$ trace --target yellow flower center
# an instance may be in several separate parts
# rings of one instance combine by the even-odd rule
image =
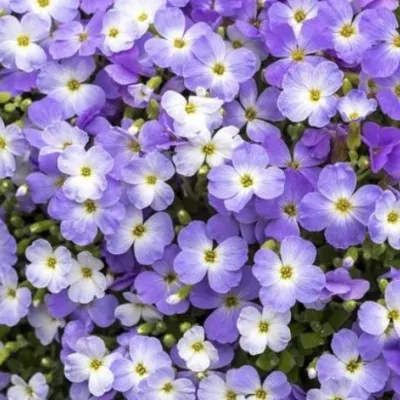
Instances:
[[[217,253],[213,250],[207,250],[204,254],[204,260],[208,263],[215,263],[217,259]]]
[[[267,398],[267,393],[266,391],[262,389],[258,389],[257,391],[256,389],[255,395],[256,399],[262,400],[266,400]]]
[[[179,38],[178,38],[174,40],[174,47],[177,48],[181,49],[182,48],[185,46],[185,41],[183,39]]]
[[[239,306],[240,302],[237,296],[233,295],[229,295],[231,296],[227,296],[224,301],[224,304],[226,308],[234,308]]]
[[[304,61],[305,55],[305,53],[303,49],[300,49],[298,48],[294,50],[293,51],[291,54],[292,59],[295,61],[299,62]]]
[[[88,38],[88,34],[85,32],[81,33],[78,36],[79,42],[81,42],[81,43],[86,41]]]
[[[196,105],[193,103],[189,102],[185,107],[185,112],[188,114],[194,114],[196,111]]]
[[[64,141],[62,148],[65,149],[73,144],[72,143],[71,141],[66,141],[65,143]]]
[[[7,145],[6,140],[2,137],[0,135],[0,150],[4,150],[5,149]]]
[[[38,3],[39,7],[44,8],[48,6],[49,6],[50,2],[50,0],[37,0],[37,5]]]
[[[91,369],[96,370],[98,370],[103,364],[102,360],[94,359],[92,360],[90,365]]]
[[[215,146],[211,143],[207,143],[209,144],[204,145],[202,149],[202,152],[206,155],[208,156],[213,154],[215,151]]]
[[[297,23],[300,23],[304,21],[306,17],[306,16],[305,12],[301,9],[300,9],[296,11],[294,15],[294,18]]]
[[[192,345],[192,349],[196,352],[199,352],[203,350],[204,346],[202,342],[197,342]]]
[[[170,383],[168,383],[164,385],[162,389],[162,391],[166,393],[170,393],[173,389],[173,385]]]
[[[86,177],[90,177],[92,175],[92,171],[90,167],[82,167],[81,170],[81,176]]]
[[[137,19],[141,22],[143,22],[147,20],[149,18],[147,14],[143,12],[143,13],[140,14]]]
[[[142,376],[146,374],[147,372],[147,370],[143,364],[139,363],[140,364],[137,364],[135,368],[135,372],[140,376]]]
[[[92,276],[92,270],[90,268],[86,267],[82,267],[81,269],[81,273],[84,278],[91,278]]]
[[[75,79],[71,79],[67,84],[68,89],[71,91],[75,91],[79,90],[80,86],[81,86],[80,82]]]
[[[400,35],[396,35],[393,39],[393,43],[394,47],[399,48],[400,48]]]
[[[157,177],[154,175],[148,175],[146,179],[146,183],[149,185],[155,185],[157,181]]]
[[[91,214],[93,214],[97,209],[96,203],[92,200],[89,199],[84,202],[84,205],[86,213]]]
[[[311,101],[317,102],[318,101],[321,99],[321,91],[317,89],[313,89],[311,90],[310,91],[310,97]]]
[[[16,297],[16,295],[17,293],[15,289],[9,288],[7,291],[7,297],[12,298],[10,299],[15,299]]]
[[[243,45],[241,41],[240,40],[236,40],[232,42],[232,46],[234,49],[238,49],[242,47]]]
[[[163,279],[164,282],[168,285],[170,285],[176,282],[177,280],[177,275],[173,273],[169,273],[171,274],[167,274]]]
[[[236,393],[232,391],[228,391],[226,394],[226,400],[235,400],[237,399],[237,395]]]
[[[341,30],[340,31],[340,35],[346,38],[347,38],[355,34],[356,30],[353,26],[354,25],[348,24],[344,24]]]
[[[392,310],[388,313],[388,317],[391,321],[395,321],[399,319],[400,317],[399,312],[396,310]]]
[[[30,42],[30,40],[29,36],[25,35],[21,35],[17,37],[17,42],[18,46],[22,47],[26,47],[29,46]]]
[[[398,84],[394,87],[394,91],[397,96],[400,97],[400,84]]]
[[[269,324],[267,322],[263,321],[261,323],[260,321],[258,328],[260,333],[264,333],[264,334],[268,332],[269,328]]]
[[[140,224],[135,227],[133,231],[133,235],[136,237],[140,237],[144,234],[146,229],[144,225]]]
[[[400,216],[399,213],[395,212],[396,211],[392,211],[388,214],[387,218],[387,222],[391,224],[396,224],[399,220]]]
[[[53,257],[49,257],[46,264],[49,269],[55,269],[55,268],[57,264],[57,260]]]
[[[254,183],[254,182],[251,176],[247,174],[246,174],[241,177],[241,183],[244,188],[248,188],[252,186]]]
[[[340,212],[341,213],[346,214],[350,212],[352,208],[352,206],[349,200],[345,198],[341,198],[336,202],[335,206],[336,210]]]
[[[251,108],[247,108],[245,112],[245,118],[248,120],[246,121],[251,121],[255,119],[257,116],[257,111],[253,108],[249,107]]]
[[[222,76],[225,72],[225,67],[224,65],[220,63],[216,63],[213,67],[213,72],[217,75]]]
[[[349,119],[354,121],[355,120],[356,120],[361,116],[356,112],[354,112],[349,115]]]
[[[292,267],[288,265],[285,265],[281,267],[280,272],[281,279],[286,280],[288,280],[292,278],[293,274],[293,269]]]
[[[351,360],[346,366],[347,372],[348,370],[351,374],[352,373],[356,372],[358,368],[359,368],[361,363],[359,361],[355,360]]]
[[[288,215],[289,217],[293,217],[297,215],[297,208],[295,204],[293,203],[289,203],[285,205],[283,209],[284,213]]]
[[[119,30],[116,28],[111,28],[108,33],[108,36],[112,38],[116,38],[119,34]]]

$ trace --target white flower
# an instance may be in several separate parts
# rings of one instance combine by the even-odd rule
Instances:
[[[129,292],[124,292],[123,296],[129,303],[119,305],[115,310],[115,317],[121,321],[124,326],[133,326],[137,324],[141,318],[146,322],[150,322],[162,319],[160,314],[154,307],[145,304],[140,300],[138,296],[134,294]]]
[[[202,372],[209,368],[212,361],[216,361],[218,358],[218,352],[211,342],[205,340],[205,336],[204,329],[199,326],[194,326],[186,332],[177,345],[178,353],[181,358],[186,361],[187,367],[191,370],[197,372]]]
[[[21,378],[17,375],[11,375],[11,382],[13,386],[10,387],[7,392],[7,399],[12,400],[43,400],[47,399],[48,394],[49,390],[49,386],[47,385],[45,377],[42,373],[35,373],[30,379],[28,383],[27,383]]]
[[[271,349],[275,352],[280,352],[286,347],[290,340],[291,336],[290,330],[287,325],[290,323],[291,315],[289,311],[282,313],[276,313],[269,309],[264,308],[261,314],[255,307],[244,307],[241,312],[237,323],[237,327],[241,335],[240,340],[240,345],[242,349],[248,352],[252,355],[262,354],[267,347]]]
[[[68,290],[68,297],[74,302],[82,304],[89,304],[95,297],[100,298],[104,297],[105,292],[107,285],[107,281],[105,276],[100,271],[104,266],[102,261],[92,256],[92,254],[86,251],[85,251],[78,254],[77,258],[79,262],[73,261],[72,271],[69,275],[69,282],[72,284]]]

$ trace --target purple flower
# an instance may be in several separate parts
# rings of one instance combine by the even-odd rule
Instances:
[[[135,288],[142,301],[148,304],[154,304],[161,313],[167,315],[181,314],[187,311],[189,307],[189,301],[184,299],[176,304],[168,304],[167,297],[173,294],[183,287],[183,285],[173,268],[173,263],[176,256],[179,252],[178,245],[172,244],[165,248],[163,258],[153,263],[151,272],[150,270],[140,272],[135,280]]]
[[[140,382],[154,374],[158,370],[171,367],[171,361],[168,355],[164,352],[158,339],[149,337],[134,336],[129,342],[129,352],[127,358],[121,358],[114,362],[112,366],[112,372],[115,377],[113,388],[125,394],[129,398],[136,398],[137,392]]]
[[[325,284],[325,277],[321,269],[313,265],[316,257],[316,249],[313,244],[299,237],[293,236],[288,236],[282,240],[280,250],[280,257],[271,250],[263,249],[258,250],[255,256],[255,265],[252,270],[255,276],[261,284],[260,297],[262,304],[266,307],[271,308],[273,312],[286,312],[298,301],[302,303],[309,303],[315,301],[319,296]]]
[[[400,201],[392,191],[386,189],[376,201],[375,212],[370,217],[368,224],[368,230],[372,241],[379,244],[384,242],[387,239],[391,247],[400,250]]]
[[[6,225],[1,219],[0,221],[0,250],[1,254],[0,265],[0,270],[4,267],[12,267],[16,263],[17,259],[16,253],[17,251],[17,244],[15,238],[10,234]]]
[[[241,276],[240,270],[247,260],[247,256],[248,250],[246,242],[241,238],[237,237],[231,237],[221,242],[215,247],[212,239],[208,236],[205,223],[200,221],[193,221],[186,227],[181,230],[178,236],[178,241],[179,245],[182,250],[176,257],[174,261],[174,269],[183,283],[190,284],[194,284],[200,282],[206,275],[212,289],[219,293],[225,293],[239,284]]]
[[[123,254],[133,246],[133,251],[138,262],[144,265],[149,265],[162,258],[164,252],[164,248],[172,242],[174,235],[173,227],[171,219],[168,214],[161,212],[154,214],[144,222],[143,215],[141,211],[134,208],[128,208],[124,219],[115,233],[111,235],[106,236],[106,243],[108,251],[113,254]]]
[[[241,85],[240,92],[240,102],[234,101],[225,105],[224,124],[236,126],[238,128],[243,128],[246,124],[246,132],[252,140],[261,142],[263,137],[270,134],[280,135],[279,129],[267,121],[281,121],[283,117],[276,105],[276,102],[279,94],[279,90],[275,88],[266,88],[258,98],[256,82],[252,79]]]
[[[66,248],[62,246],[57,247],[54,251],[50,243],[42,239],[37,239],[25,251],[26,258],[30,261],[26,268],[26,273],[27,279],[31,282],[34,287],[41,288],[48,288],[51,293],[58,293],[63,289],[67,287],[69,283],[67,278],[72,266],[72,260],[70,251]]]
[[[171,187],[164,182],[172,178],[175,172],[172,162],[166,157],[160,153],[156,152],[148,153],[144,158],[133,160],[122,170],[122,180],[128,184],[127,194],[128,198],[133,205],[139,209],[150,207],[154,210],[159,211],[166,209],[173,201],[175,196]]]
[[[122,357],[120,353],[115,352],[107,355],[107,350],[102,339],[94,336],[80,338],[76,344],[76,352],[68,356],[65,361],[65,376],[72,382],[81,382],[88,381],[90,393],[96,396],[101,396],[112,388],[114,380],[114,376],[111,370],[111,364]]]
[[[63,192],[69,199],[82,202],[88,199],[100,199],[107,187],[107,182],[106,175],[113,169],[114,162],[111,156],[101,146],[93,146],[86,152],[84,148],[74,145],[66,148],[61,154],[58,159],[58,169],[68,176],[63,185]]]
[[[15,124],[11,124],[6,127],[2,119],[0,117],[0,179],[13,176],[16,170],[16,165],[15,156],[21,156],[25,155],[28,151],[28,145],[20,128]]]
[[[300,202],[305,195],[312,191],[312,186],[302,175],[288,169],[285,173],[285,188],[283,194],[275,200],[268,200],[256,199],[255,203],[257,212],[267,220],[267,225],[264,232],[267,237],[271,237],[277,240],[281,241],[287,236],[300,236],[300,229],[298,224],[299,210],[299,206]]]
[[[79,58],[74,57],[63,61],[61,63],[51,62],[47,63],[38,75],[37,86],[41,92],[49,95],[49,97],[59,101],[63,108],[64,117],[68,118],[76,115],[80,115],[87,110],[93,107],[101,108],[105,102],[105,92],[98,86],[91,84],[84,83],[95,70],[95,65],[94,60],[90,57]]]
[[[365,359],[360,352],[360,344],[358,336],[353,332],[347,329],[343,329],[334,335],[331,344],[334,355],[328,354],[323,354],[319,359],[316,366],[319,380],[324,384],[332,379],[349,379],[352,383],[352,387],[350,395],[358,399],[367,399],[371,393],[375,393],[383,389],[387,380],[389,375],[389,371],[385,361],[381,358],[370,360]]]
[[[348,400],[359,400],[358,397],[351,396],[352,384],[350,380],[346,379],[330,379],[323,383],[320,389],[312,389],[307,392],[307,400],[329,400],[337,398],[342,398]]]
[[[9,326],[14,326],[18,324],[21,319],[27,315],[31,302],[31,291],[27,288],[18,288],[18,276],[16,272],[12,267],[0,267],[0,323]]]
[[[190,90],[194,91],[199,87],[210,89],[212,95],[226,101],[232,101],[239,90],[239,84],[244,82],[251,78],[256,71],[257,57],[249,50],[242,48],[229,51],[222,38],[216,34],[210,33],[194,41],[192,52],[194,58],[187,62],[182,73],[185,79],[185,86]]]
[[[363,120],[370,114],[376,110],[377,106],[377,101],[373,99],[368,99],[366,93],[361,90],[351,90],[346,96],[339,99],[337,103],[337,108],[344,122],[358,121]]]
[[[11,381],[12,385],[7,391],[7,399],[12,400],[24,399],[25,400],[46,400],[48,397],[49,387],[46,381],[45,377],[42,373],[38,372],[31,377],[27,383],[20,377],[17,375],[11,375]]]
[[[31,72],[40,69],[45,64],[47,57],[45,51],[40,47],[39,43],[49,35],[50,26],[50,22],[42,19],[38,16],[33,14],[25,14],[20,21],[15,16],[5,16],[0,19],[0,60],[5,67],[11,69],[15,68],[27,72]]]
[[[198,400],[212,400],[233,398],[242,399],[244,398],[240,392],[233,389],[233,384],[234,382],[230,374],[229,370],[226,375],[222,374],[212,374],[206,377],[200,381],[197,393]]]
[[[207,24],[201,22],[193,25],[187,28],[186,23],[185,16],[180,9],[170,7],[159,10],[155,16],[154,25],[160,36],[152,38],[146,41],[145,45],[145,49],[149,56],[156,65],[162,68],[171,68],[172,72],[178,75],[182,75],[185,64],[190,59],[194,41],[211,30]]]
[[[361,329],[365,332],[371,335],[382,335],[388,328],[391,323],[396,333],[400,338],[400,281],[394,279],[387,287],[385,291],[385,305],[371,301],[367,301],[362,304],[358,312],[358,321]]]
[[[239,392],[250,396],[249,398],[261,399],[265,396],[270,397],[273,399],[286,399],[289,395],[291,391],[291,387],[285,375],[279,371],[275,371],[271,373],[265,378],[263,383],[261,380],[258,373],[254,367],[250,366],[243,366],[239,368],[230,370],[229,374],[231,376],[233,388]]]
[[[370,36],[374,43],[373,46],[365,51],[361,64],[363,71],[373,78],[385,78],[391,76],[398,68],[400,64],[400,35],[397,30],[398,24],[395,14],[382,6],[371,10],[364,11],[360,23],[360,29]]]
[[[223,165],[213,168],[208,175],[209,183],[208,187],[209,193],[219,199],[224,200],[224,205],[228,210],[238,212],[244,208],[254,195],[263,199],[272,199],[277,197],[283,193],[284,187],[284,172],[275,167],[267,167],[269,160],[268,155],[261,146],[252,144],[246,144],[235,149],[232,155],[232,165]]]
[[[352,168],[347,163],[335,163],[337,164],[327,166],[322,170],[318,180],[317,191],[306,195],[301,202],[299,207],[300,211],[299,220],[301,226],[310,231],[320,231],[325,230],[325,236],[328,243],[337,248],[346,248],[350,246],[362,243],[365,237],[366,228],[370,216],[373,212],[375,203],[381,193],[381,189],[373,185],[367,185],[363,186],[356,191],[356,186],[357,180],[356,175]]]
[[[208,338],[223,344],[235,342],[239,336],[239,332],[237,328],[237,320],[242,309],[253,304],[251,301],[257,298],[259,290],[259,284],[253,276],[249,267],[245,266],[243,269],[243,274],[239,285],[224,294],[220,294],[211,289],[208,284],[204,280],[193,288],[190,295],[190,301],[192,305],[200,309],[209,309],[213,310],[208,316],[204,323],[205,332]]]
[[[154,400],[155,398],[160,399],[169,397],[178,400],[196,400],[195,393],[196,389],[192,381],[186,378],[180,378],[176,379],[174,370],[169,367],[167,368],[161,368],[154,372],[151,376],[140,382],[138,390],[138,396],[144,400]]]
[[[398,68],[392,75],[386,78],[378,78],[374,80],[374,81],[378,87],[376,95],[380,107],[383,113],[384,113],[394,120],[400,120],[400,68]]]
[[[334,49],[342,60],[350,64],[360,62],[365,52],[372,45],[372,39],[370,33],[370,29],[366,30],[361,22],[364,14],[360,14],[353,19],[354,14],[351,3],[347,0],[328,0],[320,5],[320,15],[322,19],[321,25],[328,28],[331,43],[330,47]]]
[[[68,22],[60,26],[53,34],[51,43],[49,47],[49,51],[54,60],[67,58],[75,55],[76,54],[83,57],[93,55],[102,41],[102,37],[100,36],[101,28],[101,13],[94,15],[85,25],[78,21],[74,21]]]
[[[88,199],[80,203],[69,199],[62,193],[57,194],[52,200],[48,208],[49,214],[54,218],[61,221],[60,229],[63,237],[81,246],[89,244],[93,242],[99,230],[104,234],[108,235],[115,233],[125,215],[125,208],[120,202],[121,191],[114,181],[110,181],[108,187],[102,194],[101,198],[96,200],[92,199]]]
[[[288,0],[287,4],[279,2],[273,3],[268,10],[268,14],[271,27],[287,24],[291,26],[295,33],[298,35],[306,21],[314,19],[318,14],[319,8],[319,4],[318,0]]]
[[[366,122],[363,126],[363,141],[369,148],[371,167],[372,172],[376,173],[383,169],[389,174],[396,178],[400,176],[400,165],[399,161],[400,151],[400,129],[393,127],[382,127],[373,122]]]
[[[313,54],[319,51],[324,50],[328,47],[329,43],[326,36],[326,31],[323,30],[324,26],[317,20],[313,20],[305,23],[298,35],[296,35],[292,28],[288,25],[280,25],[271,27],[266,31],[265,36],[266,44],[272,55],[280,59],[266,67],[264,75],[268,83],[278,87],[282,87],[284,77],[291,67],[306,62],[315,66],[326,59]]]
[[[344,73],[332,62],[327,61],[321,63],[314,67],[308,63],[299,63],[293,66],[284,77],[282,84],[283,90],[278,99],[278,107],[284,116],[295,122],[300,122],[309,118],[309,125],[317,127],[322,127],[328,125],[331,119],[336,113],[336,99],[334,94],[341,86]]]

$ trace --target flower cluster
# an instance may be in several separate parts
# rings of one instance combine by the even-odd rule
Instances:
[[[113,400],[349,400],[400,399],[400,235],[400,14],[397,0],[0,0],[0,400]]]

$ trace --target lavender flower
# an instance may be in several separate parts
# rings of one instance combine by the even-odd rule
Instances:
[[[12,385],[7,391],[7,398],[11,400],[17,400],[21,399],[32,400],[44,400],[48,398],[49,387],[46,381],[45,376],[41,373],[35,373],[29,380],[27,384],[22,378],[17,375],[11,375],[11,381]]]
[[[364,91],[356,90],[351,90],[346,96],[339,99],[337,103],[337,108],[344,122],[359,121],[365,119],[368,115],[375,111],[377,107],[377,102],[373,99],[368,99],[366,94]]]

